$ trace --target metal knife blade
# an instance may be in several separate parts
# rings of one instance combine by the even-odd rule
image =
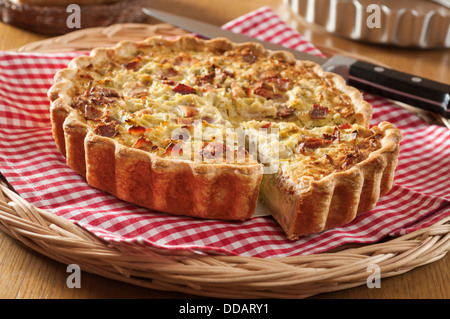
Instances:
[[[348,84],[370,93],[401,102],[429,111],[439,114],[446,118],[450,118],[450,85],[423,78],[363,61],[340,55],[327,59],[244,35],[232,32],[210,24],[163,11],[147,8],[142,9],[147,15],[194,33],[205,38],[224,37],[235,43],[254,42],[262,44],[266,49],[276,51],[282,50],[290,52],[299,60],[309,60],[321,65],[325,71],[339,74],[346,80]]]

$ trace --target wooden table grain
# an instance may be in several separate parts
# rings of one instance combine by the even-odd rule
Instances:
[[[182,293],[152,290],[82,272],[80,288],[69,288],[66,281],[68,277],[67,266],[44,256],[28,248],[20,242],[0,232],[0,298],[7,299],[139,299],[198,299],[202,297],[187,295]],[[308,25],[299,20],[290,20],[291,25],[295,26],[306,38],[318,46],[369,58],[393,68],[450,84],[450,50],[433,49],[427,50],[400,48],[356,42],[329,34],[313,26]],[[315,299],[437,299],[450,299],[450,253],[443,258],[426,266],[418,267],[404,274],[381,280],[381,288],[370,288],[366,285],[329,293],[324,293],[310,298]],[[269,4],[275,11],[283,8],[281,0],[162,0],[152,0],[151,4],[155,8],[173,12],[218,25],[223,24],[250,11]],[[14,50],[28,43],[48,38],[48,36],[35,34],[0,22],[0,50]]]

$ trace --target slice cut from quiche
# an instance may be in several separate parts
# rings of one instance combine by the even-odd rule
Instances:
[[[94,49],[89,56],[75,58],[67,68],[58,72],[49,93],[53,134],[58,148],[66,158],[69,167],[85,177],[89,184],[129,202],[163,212],[210,219],[244,220],[252,218],[259,197],[272,211],[290,239],[347,223],[358,214],[371,209],[381,195],[390,189],[397,160],[401,132],[387,122],[369,129],[372,109],[359,91],[346,85],[340,76],[325,72],[313,62],[295,60],[288,52],[272,52],[255,43],[235,44],[225,39],[202,40],[187,35],[172,40],[154,37],[138,43],[123,41],[113,48]]]
[[[269,209],[274,217],[282,227],[289,238],[294,240],[302,236],[347,224],[360,214],[374,208],[380,196],[384,195],[391,188],[398,156],[401,134],[391,123],[383,122],[370,128],[355,124],[316,127],[309,130],[291,123],[256,122],[252,121],[243,124],[247,129],[252,141],[257,143],[266,159],[265,164],[272,166],[271,171],[263,175],[260,192],[260,199]],[[273,129],[275,133],[261,134],[261,129]],[[275,134],[279,138],[273,138],[270,134]]]

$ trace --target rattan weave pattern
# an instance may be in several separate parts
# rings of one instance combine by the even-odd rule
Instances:
[[[278,298],[289,299],[304,298],[326,292],[335,291],[366,284],[371,272],[369,266],[375,264],[379,266],[382,278],[399,275],[420,266],[434,262],[445,256],[450,249],[450,218],[446,218],[427,228],[380,243],[344,249],[334,252],[292,257],[262,259],[251,257],[229,256],[208,256],[182,251],[165,250],[131,245],[116,245],[102,241],[65,219],[32,206],[2,182],[0,186],[0,230],[23,243],[32,249],[48,257],[65,264],[77,263],[83,271],[139,286],[159,290],[165,290],[215,298]]]

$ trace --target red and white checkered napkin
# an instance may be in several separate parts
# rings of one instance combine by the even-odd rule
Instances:
[[[365,95],[374,108],[373,124],[384,120],[392,122],[404,132],[398,168],[393,189],[380,200],[376,208],[343,227],[308,236],[294,242],[287,240],[277,223],[269,217],[258,217],[246,222],[233,222],[197,219],[169,215],[144,209],[124,202],[89,186],[83,179],[66,166],[63,156],[57,151],[51,132],[46,91],[50,87],[54,73],[68,64],[69,60],[81,53],[42,54],[28,53],[0,52],[0,170],[25,200],[37,207],[47,210],[72,221],[104,239],[116,243],[144,246],[149,245],[167,249],[189,250],[204,254],[223,254],[260,257],[289,256],[323,252],[347,243],[373,243],[388,235],[397,235],[430,225],[450,214],[450,175],[450,130],[436,126],[428,125],[418,117],[383,99],[372,95]],[[300,35],[288,27],[266,6],[224,25],[225,28],[282,44],[315,54],[321,53]]]

